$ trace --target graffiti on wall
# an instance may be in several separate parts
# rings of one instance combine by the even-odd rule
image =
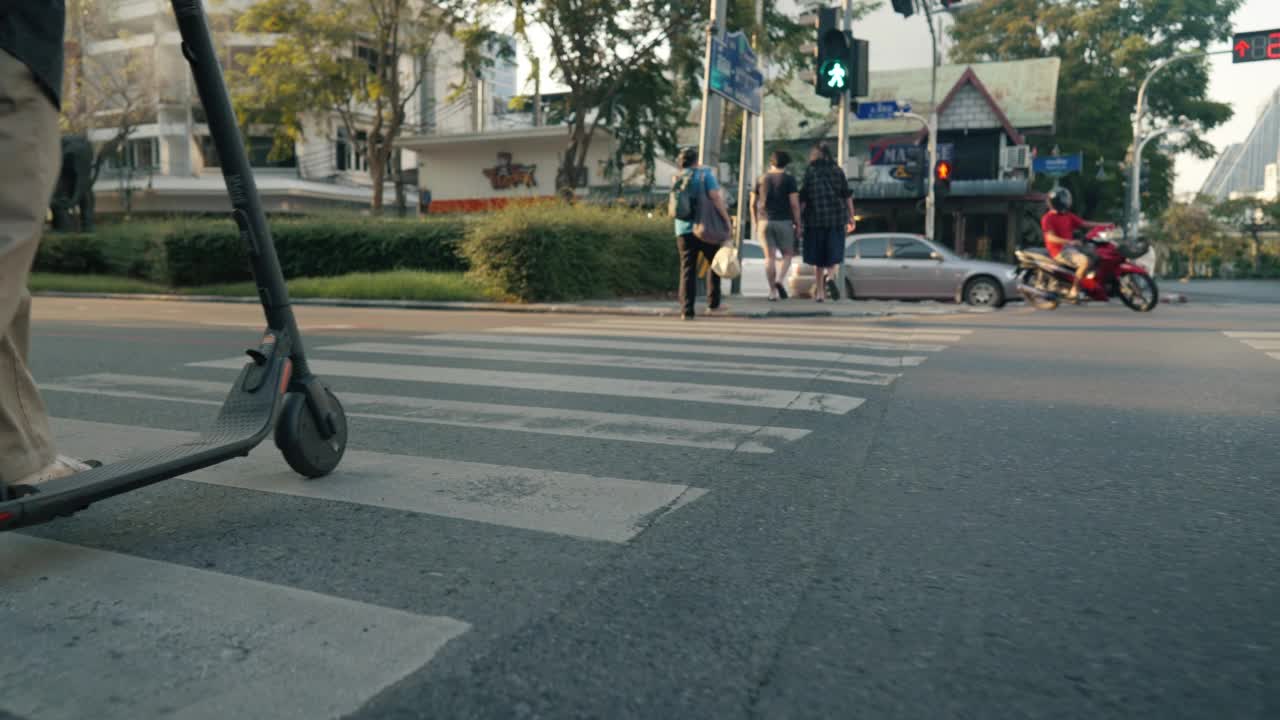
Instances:
[[[507,152],[499,152],[497,166],[484,169],[483,173],[489,180],[493,189],[502,190],[520,187],[526,187],[531,188],[536,186],[535,171],[537,165],[512,164],[512,154]]]

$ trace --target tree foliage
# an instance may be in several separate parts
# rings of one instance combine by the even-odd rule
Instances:
[[[150,48],[134,48],[105,53],[90,54],[86,46],[95,42],[114,40],[128,41],[131,36],[126,30],[112,30],[105,5],[99,0],[71,0],[67,3],[66,60],[63,81],[63,101],[59,121],[62,133],[88,135],[91,129],[109,128],[112,136],[96,144],[89,186],[96,182],[103,166],[109,158],[120,154],[139,125],[154,121],[158,110],[154,90],[155,71]],[[124,176],[127,183],[129,169],[126,165]]]
[[[701,0],[479,0],[490,6],[509,8],[516,13],[516,32],[528,40],[530,28],[538,28],[551,39],[546,51],[552,64],[552,77],[567,88],[563,101],[551,108],[550,121],[567,123],[566,146],[556,178],[557,189],[564,192],[578,186],[597,130],[607,127],[616,137],[614,165],[621,165],[623,156],[638,158],[645,164],[651,181],[653,165],[659,154],[672,155],[676,150],[678,132],[690,123],[690,111],[700,99],[709,4]],[[802,52],[802,44],[812,41],[812,26],[804,25],[767,2],[763,27],[755,27],[753,0],[728,0],[726,29],[742,31],[759,42],[758,55],[773,67],[767,92],[779,94],[797,108],[799,104],[785,95],[785,87],[796,71],[811,65],[812,57]],[[725,112],[726,140],[737,140],[733,112]],[[858,0],[855,14],[860,17],[876,3]]]
[[[238,31],[276,34],[276,42],[256,51],[246,66],[233,71],[241,123],[268,122],[275,128],[275,153],[279,154],[302,138],[306,117],[337,116],[356,152],[366,158],[373,187],[372,208],[381,209],[383,202],[383,184],[394,153],[395,144],[405,128],[409,105],[421,90],[424,74],[411,66],[431,54],[439,39],[452,36],[463,44],[463,64],[474,68],[479,62],[478,46],[492,38],[492,33],[445,5],[423,3],[416,0],[263,0],[250,8],[237,22]],[[398,204],[403,206],[403,187],[397,167],[394,173]],[[464,86],[475,73],[462,72]]]
[[[1186,278],[1195,277],[1198,268],[1216,259],[1220,262],[1226,249],[1223,243],[1225,238],[1221,227],[1206,207],[1199,204],[1173,204],[1164,211],[1158,221],[1166,252],[1174,253],[1186,259]]]
[[[980,0],[972,9],[958,15],[951,32],[955,42],[950,57],[956,62],[1027,59],[1056,56],[1062,61],[1058,93],[1057,134],[1036,144],[1042,154],[1057,143],[1064,154],[1084,151],[1089,169],[1097,158],[1104,158],[1109,166],[1107,179],[1099,180],[1092,171],[1063,179],[1070,186],[1077,196],[1097,200],[1089,212],[1118,213],[1123,206],[1123,175],[1114,171],[1117,162],[1126,158],[1132,139],[1131,118],[1140,83],[1155,63],[1185,52],[1203,50],[1230,37],[1230,17],[1242,0]],[[1172,155],[1185,151],[1207,159],[1215,151],[1202,137],[1203,133],[1226,122],[1233,114],[1230,106],[1207,99],[1208,74],[1205,60],[1183,60],[1160,72],[1148,87],[1146,128],[1175,123],[1183,115],[1198,128],[1166,154],[1149,144],[1144,154],[1151,166],[1150,194],[1143,205],[1157,214],[1168,205],[1172,184]]]

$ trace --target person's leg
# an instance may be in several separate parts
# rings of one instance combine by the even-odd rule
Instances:
[[[813,296],[815,300],[820,302],[825,299],[825,264],[823,260],[825,242],[826,228],[806,226],[804,230],[803,255],[804,264],[814,266],[814,283]]]
[[[57,112],[24,64],[0,50],[0,158],[4,158],[5,168],[0,175],[0,334],[0,447],[0,483],[11,484],[51,478],[34,477],[58,464],[45,408],[27,365],[30,301],[26,286],[44,222],[47,206],[59,171],[60,149]]]
[[[788,296],[784,287],[789,272],[792,259],[798,246],[798,238],[794,227],[789,221],[781,221],[778,225],[778,236],[776,244],[782,256],[782,260],[778,269],[773,287],[781,299],[787,299]]]
[[[718,309],[721,304],[721,277],[711,270],[707,271],[707,298],[708,308],[712,310]],[[699,245],[699,250],[710,264],[721,247],[695,238],[695,242]]]
[[[785,300],[788,297],[785,289],[786,280],[790,270],[793,259],[796,253],[794,244],[782,252],[782,259],[779,264],[776,276],[777,280],[774,286],[778,293],[780,298]]]
[[[680,263],[680,275],[678,295],[683,318],[692,318],[694,314],[694,308],[693,293],[696,287],[697,248],[698,240],[692,235],[678,235],[676,240]]]
[[[770,300],[776,300],[778,296],[777,289],[777,279],[775,254],[779,247],[776,227],[773,221],[759,223],[763,231],[760,236],[760,243],[764,256],[765,272],[769,290],[768,296]]]
[[[1060,253],[1059,259],[1075,269],[1072,288],[1068,297],[1074,299],[1079,297],[1079,286],[1081,281],[1084,277],[1088,270],[1089,264],[1089,260],[1088,256],[1072,246],[1065,246]]]

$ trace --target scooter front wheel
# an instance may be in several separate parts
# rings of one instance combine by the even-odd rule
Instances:
[[[289,466],[296,472],[308,478],[314,478],[326,475],[336,468],[345,453],[348,432],[345,413],[336,396],[326,387],[324,391],[334,415],[334,432],[328,439],[322,436],[314,415],[308,406],[306,393],[300,392],[289,393],[285,399],[275,430],[275,441]]]
[[[1118,279],[1119,295],[1123,303],[1132,310],[1140,312],[1150,312],[1158,303],[1159,299],[1157,287],[1154,280],[1146,274],[1133,272],[1122,276]]]

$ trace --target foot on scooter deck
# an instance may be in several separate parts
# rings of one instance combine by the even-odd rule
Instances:
[[[251,351],[252,361],[246,364],[229,393],[213,425],[197,439],[30,487],[11,487],[9,496],[18,495],[16,499],[0,501],[0,531],[40,524],[81,511],[97,501],[207,467],[237,456],[245,456],[273,430],[283,396],[289,385],[292,363],[286,353]]]

